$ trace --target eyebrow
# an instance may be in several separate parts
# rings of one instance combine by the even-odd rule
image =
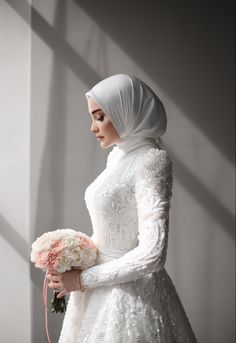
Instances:
[[[102,109],[96,109],[92,111],[91,114],[93,115],[99,111],[102,111]]]

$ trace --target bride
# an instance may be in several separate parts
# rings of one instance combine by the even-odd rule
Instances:
[[[81,271],[73,270],[61,274],[53,271],[48,274],[49,287],[61,289],[60,297],[69,292],[70,297],[60,337],[59,343],[180,343],[195,343],[196,339],[173,283],[164,266],[167,252],[169,213],[172,188],[172,164],[167,152],[158,145],[158,138],[165,133],[167,121],[163,104],[150,88],[138,78],[122,74],[118,74],[107,78],[96,85],[86,94],[88,109],[92,119],[91,131],[95,134],[102,148],[114,147],[108,156],[106,168],[86,189],[85,198],[93,226],[92,238],[99,248],[99,257],[96,265]]]

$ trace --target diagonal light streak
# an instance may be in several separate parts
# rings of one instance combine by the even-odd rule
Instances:
[[[71,70],[89,87],[102,79],[102,77],[87,63],[85,59],[80,56],[61,36],[53,27],[49,25],[49,24],[27,1],[23,0],[16,1],[10,0],[5,0],[25,21],[29,24],[34,32],[56,53]],[[27,11],[31,10],[31,24],[29,21]]]

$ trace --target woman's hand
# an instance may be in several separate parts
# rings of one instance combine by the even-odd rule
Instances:
[[[50,282],[48,283],[48,287],[59,290],[59,293],[56,298],[60,298],[63,297],[66,293],[74,291],[84,291],[84,290],[81,285],[80,278],[80,276],[81,270],[76,269],[72,269],[69,271],[67,271],[63,273],[60,273],[54,270],[48,270],[47,274],[47,278]]]

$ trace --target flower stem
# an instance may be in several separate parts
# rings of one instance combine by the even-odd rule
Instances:
[[[64,296],[61,298],[57,298],[57,295],[60,293],[54,290],[54,294],[51,303],[51,312],[53,313],[57,312],[56,313],[60,312],[61,313],[65,313],[66,311],[66,303],[65,296]]]

